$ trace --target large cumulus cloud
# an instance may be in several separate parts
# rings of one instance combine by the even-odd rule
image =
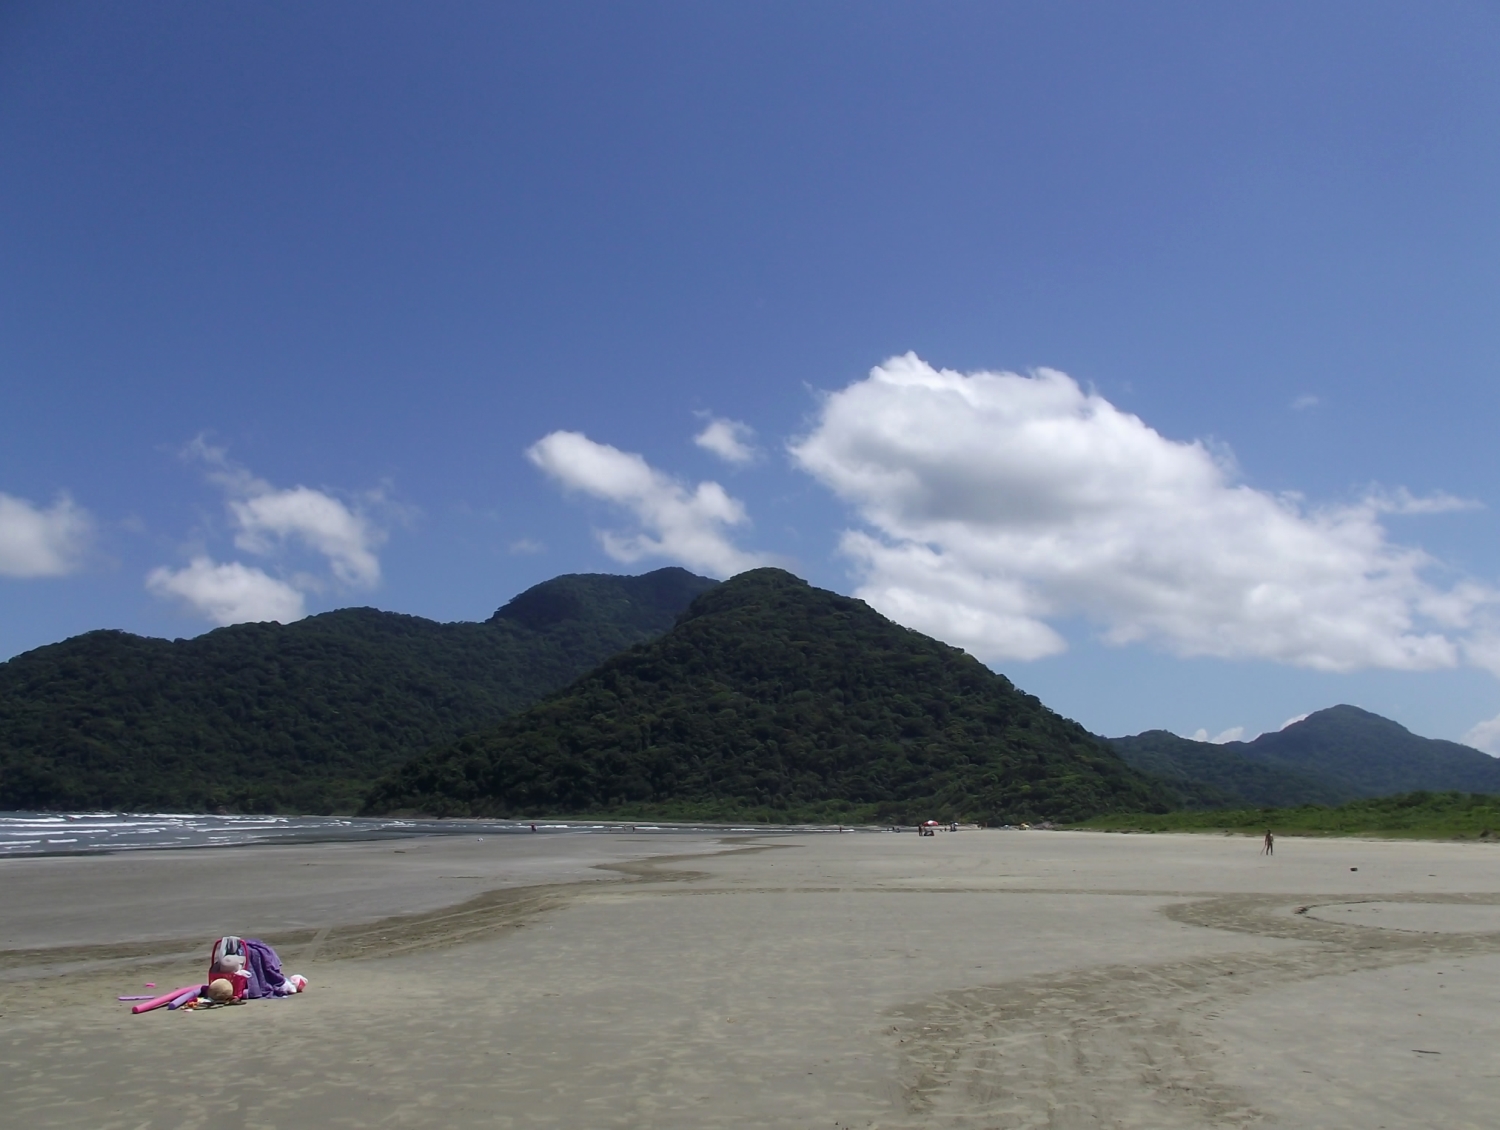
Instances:
[[[859,595],[894,618],[993,660],[1037,658],[1066,648],[1054,624],[1071,617],[1087,617],[1114,643],[1148,641],[1181,655],[1266,659],[1335,672],[1367,667],[1414,669],[1448,667],[1483,649],[1473,634],[1496,593],[1482,584],[1438,587],[1427,578],[1434,561],[1420,549],[1393,543],[1380,519],[1384,513],[1441,510],[1463,505],[1449,498],[1418,500],[1400,492],[1321,510],[1238,482],[1232,465],[1202,443],[1170,440],[1058,371],[962,373],[936,369],[909,353],[875,368],[867,378],[825,397],[811,431],[790,445],[794,461],[854,507],[864,526],[844,533],[843,547],[863,576]]]

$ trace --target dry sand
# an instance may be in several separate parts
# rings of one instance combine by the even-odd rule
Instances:
[[[1488,845],[1282,839],[1270,860],[1247,838],[993,831],[744,838],[515,836],[0,861],[0,1123],[22,1127],[986,1127],[1492,1127],[1500,1098],[1500,849]],[[196,980],[210,939],[223,932],[266,936],[313,986],[304,997],[199,1013],[130,1015],[115,995]]]

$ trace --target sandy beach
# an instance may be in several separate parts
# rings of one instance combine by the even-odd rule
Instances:
[[[4,860],[0,865],[0,1083],[8,1126],[105,1128],[468,1127],[1490,1127],[1500,1090],[1500,850],[1490,845],[1282,839],[1272,859],[1243,837],[968,831],[925,838],[909,835],[472,837]],[[115,996],[198,980],[210,940],[224,932],[267,938],[313,986],[301,997],[204,1012],[131,1016]]]

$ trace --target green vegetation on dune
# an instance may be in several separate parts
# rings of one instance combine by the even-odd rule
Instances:
[[[558,695],[488,730],[429,752],[383,780],[371,793],[366,811],[509,816],[594,813],[790,820],[1038,819],[1079,817],[1102,811],[1170,806],[1164,789],[1127,767],[1105,744],[956,649],[900,627],[858,601],[820,590],[778,569],[749,572],[699,596],[671,633],[614,658]]]
[[[209,810],[322,812],[355,810],[375,779],[418,752],[489,724],[564,686],[612,655],[667,630],[695,596],[716,583],[674,567],[637,577],[578,575],[557,577],[523,593],[484,623],[443,623],[365,608],[340,610],[289,624],[243,624],[177,642],[98,630],[0,663],[0,808]]]
[[[1357,835],[1435,839],[1487,839],[1500,835],[1500,796],[1451,792],[1417,792],[1387,797],[1358,799],[1338,806],[1306,805],[1288,808],[1250,808],[1213,811],[1182,811],[1166,813],[1105,814],[1077,823],[1073,827],[1096,830],[1156,832],[1232,832],[1260,834],[1268,829],[1279,835]]]

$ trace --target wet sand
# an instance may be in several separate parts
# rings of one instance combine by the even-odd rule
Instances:
[[[0,862],[0,1084],[9,1124],[42,1127],[1205,1127],[1490,1127],[1500,1095],[1500,849],[1489,845],[1281,839],[1271,860],[1249,838],[978,831],[934,836],[867,834],[776,837],[515,837],[236,849]],[[115,995],[196,980],[209,940],[223,932],[266,936],[313,987],[302,997],[201,1013],[131,1016]]]

